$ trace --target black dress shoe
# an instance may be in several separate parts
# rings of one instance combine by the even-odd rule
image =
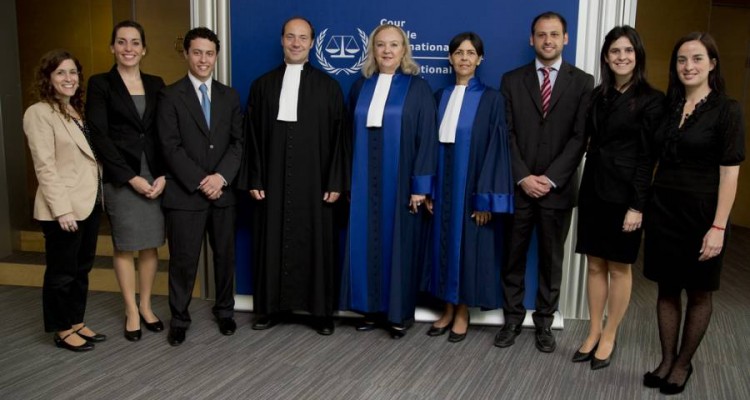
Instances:
[[[387,329],[392,339],[399,339],[403,338],[406,334],[407,329],[404,325],[398,324],[390,324]]]
[[[660,377],[653,372],[646,372],[643,377],[643,385],[649,388],[659,388],[665,384],[665,378]]]
[[[160,332],[164,330],[164,325],[162,321],[157,317],[157,321],[152,323],[146,321],[142,314],[139,313],[140,317],[141,320],[143,324],[149,331],[156,332]]]
[[[537,327],[535,337],[535,343],[538,350],[542,352],[549,353],[553,352],[556,347],[556,343],[554,335],[552,333],[550,328],[545,328]]]
[[[679,384],[667,382],[666,377],[663,381],[663,383],[660,387],[660,393],[667,395],[671,395],[678,394],[683,392],[688,381],[692,374],[693,370],[692,363],[688,368],[687,374],[685,379],[682,385],[677,385]]]
[[[59,348],[63,348],[75,352],[82,352],[91,350],[95,347],[93,343],[87,340],[82,344],[77,346],[69,344],[64,340],[77,332],[72,332],[61,338],[56,332],[53,337],[55,345]]]
[[[176,327],[171,327],[167,336],[168,342],[171,346],[178,346],[182,344],[185,340],[186,334],[186,328]]]
[[[254,330],[263,330],[271,328],[279,323],[279,318],[275,316],[269,315],[258,317],[251,327]]]
[[[218,325],[220,333],[226,336],[229,336],[234,334],[236,330],[236,323],[234,319],[229,317],[225,318],[218,318]]]
[[[508,347],[514,344],[516,337],[520,334],[522,329],[521,325],[515,324],[505,324],[501,329],[496,335],[494,341],[494,346],[502,348]]]
[[[83,328],[84,330],[85,325],[84,325],[75,332],[76,333],[81,337],[88,341],[89,342],[95,343],[102,342],[106,340],[107,336],[103,334],[97,333],[92,336],[88,336],[80,332]]]
[[[318,318],[316,331],[318,334],[326,336],[334,334],[335,327],[333,319],[328,317]]]
[[[599,359],[594,355],[592,350],[591,363],[591,370],[596,370],[604,368],[609,366],[616,349],[616,341],[613,345],[610,355],[605,359]]]
[[[590,351],[585,353],[580,351],[580,347],[574,354],[572,358],[572,362],[576,363],[581,362],[585,362],[590,361],[598,346],[598,342]]]
[[[142,331],[140,328],[136,330],[131,331],[127,330],[127,318],[126,316],[124,327],[125,325],[124,332],[124,336],[126,340],[133,342],[139,341],[141,339],[142,335]]]
[[[434,326],[434,325],[429,328],[426,334],[433,337],[439,336],[443,335],[451,329],[452,325],[452,323],[449,324],[443,327],[438,327]]]

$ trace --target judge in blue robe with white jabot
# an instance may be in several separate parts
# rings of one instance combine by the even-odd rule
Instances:
[[[513,187],[510,168],[509,148],[504,116],[504,100],[499,92],[484,85],[474,74],[484,55],[483,43],[480,37],[471,31],[455,35],[449,45],[449,60],[456,74],[456,84],[436,92],[439,115],[439,159],[434,203],[428,204],[434,215],[428,255],[428,291],[446,303],[443,314],[426,333],[431,336],[441,336],[449,330],[448,342],[458,342],[465,339],[469,323],[468,307],[499,308],[502,303],[500,267],[502,260],[502,218],[493,217],[493,213],[513,213]]]
[[[407,328],[413,321],[427,238],[426,226],[428,213],[424,202],[434,189],[438,148],[435,101],[429,86],[419,75],[419,67],[412,59],[407,36],[401,28],[388,24],[378,26],[369,36],[367,61],[363,68],[364,77],[353,85],[350,97],[350,106],[353,112],[353,155],[351,189],[350,218],[342,277],[341,308],[362,312],[366,316],[357,329],[363,331],[373,330],[378,323],[385,326],[393,338],[404,337]]]

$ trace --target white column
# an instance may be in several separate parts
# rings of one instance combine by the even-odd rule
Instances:
[[[231,81],[231,48],[230,11],[229,0],[191,0],[191,27],[197,27],[201,26],[206,27],[214,31],[217,35],[220,41],[221,46],[214,74],[215,79],[225,84],[230,85]]]
[[[613,27],[620,25],[627,25],[634,26],[636,13],[637,0],[580,0],[579,4],[578,27],[576,34],[576,66],[581,69],[593,75],[597,84],[600,80],[599,66],[601,46],[606,35]],[[563,275],[559,310],[565,318],[588,319],[588,309],[586,299],[586,259],[575,252],[575,244],[577,232],[577,208],[573,211],[571,227],[565,247],[565,257],[563,265]],[[578,172],[578,180],[582,170],[583,162]]]

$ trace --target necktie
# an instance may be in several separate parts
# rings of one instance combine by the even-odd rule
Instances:
[[[210,100],[208,94],[207,87],[205,83],[200,85],[199,89],[202,95],[202,109],[208,126],[210,127]]]
[[[542,108],[543,114],[545,118],[549,110],[551,94],[550,69],[549,67],[544,67],[539,69],[543,75],[543,81],[541,87]]]

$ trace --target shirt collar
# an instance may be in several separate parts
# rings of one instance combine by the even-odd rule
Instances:
[[[203,82],[194,76],[189,72],[188,73],[188,77],[192,84],[194,88],[197,92],[200,90],[199,88],[201,84],[205,84],[207,87],[209,93],[211,92],[211,88],[213,79],[208,79],[207,81]]]
[[[562,63],[562,57],[560,57],[557,61],[550,66],[550,68],[556,71],[559,71],[561,67]],[[545,65],[537,58],[535,58],[535,68],[538,72],[538,70],[545,67]]]

